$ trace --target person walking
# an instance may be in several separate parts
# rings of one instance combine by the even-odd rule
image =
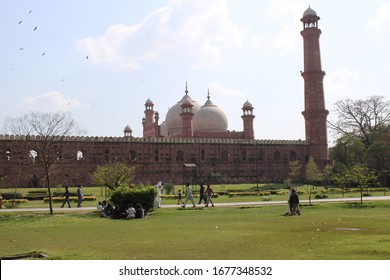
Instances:
[[[81,185],[79,185],[77,190],[77,194],[78,202],[77,207],[81,207],[82,199],[83,201],[83,196],[81,188]]]
[[[68,204],[68,208],[72,208],[71,207],[69,199],[69,191],[67,185],[65,188],[65,193],[63,195],[64,198],[61,208],[63,208],[66,202]]]
[[[193,207],[197,207],[196,206],[194,199],[192,195],[192,191],[191,187],[189,183],[186,183],[186,199],[183,205],[181,206],[184,208],[185,208],[188,201],[190,200],[192,202],[193,206]]]
[[[181,190],[178,190],[178,201],[177,205],[181,205],[184,204],[184,203],[182,199],[182,195]]]
[[[157,208],[160,208],[161,207],[162,193],[162,183],[163,182],[159,181],[156,186],[157,190],[157,196],[156,200]]]
[[[204,184],[202,183],[201,182],[200,187],[199,200],[198,204],[202,204],[201,203],[203,199],[204,203],[206,203],[205,190]]]
[[[214,204],[212,200],[212,196],[214,195],[214,191],[211,188],[210,184],[207,184],[207,189],[206,187],[205,193],[207,197],[207,201],[205,205],[207,208],[208,206],[208,205],[210,202],[213,208],[214,206]]]

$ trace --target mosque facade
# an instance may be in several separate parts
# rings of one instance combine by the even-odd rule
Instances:
[[[217,183],[248,183],[281,182],[288,177],[291,161],[298,160],[303,166],[311,155],[322,169],[328,161],[328,152],[326,119],[329,112],[325,109],[323,82],[325,73],[322,69],[321,62],[319,39],[321,31],[318,27],[319,18],[316,12],[309,7],[302,16],[303,29],[301,33],[304,44],[304,69],[301,73],[304,81],[304,109],[302,113],[305,120],[305,140],[254,140],[254,108],[248,100],[242,104],[242,131],[228,131],[228,118],[223,110],[213,103],[209,92],[204,105],[199,104],[191,98],[186,84],[183,97],[168,110],[164,120],[160,120],[160,115],[154,108],[153,100],[146,99],[143,121],[143,137],[133,137],[131,126],[125,126],[123,137],[66,137],[58,147],[58,158],[51,176],[53,185],[92,185],[92,174],[97,166],[119,161],[136,168],[134,183],[153,184],[158,181],[169,182],[176,184],[206,182]],[[0,175],[7,178],[2,183],[7,186],[42,186],[45,175],[41,165],[37,164],[40,155],[31,158],[31,150],[25,148],[25,136],[0,135],[0,150],[3,155],[0,159]],[[42,145],[42,140],[36,136],[29,136],[30,147]],[[27,162],[19,160],[25,157],[29,158]]]

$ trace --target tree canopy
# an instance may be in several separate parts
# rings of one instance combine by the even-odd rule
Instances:
[[[117,161],[110,164],[99,166],[97,168],[93,173],[93,178],[95,183],[101,186],[107,187],[111,190],[114,190],[121,186],[128,186],[134,177],[135,175],[135,167],[130,167],[123,163]]]
[[[336,121],[329,121],[329,126],[339,137],[336,142],[334,147],[331,146],[329,154],[331,159],[346,166],[358,164],[362,164],[371,170],[375,170],[380,176],[383,185],[389,185],[390,175],[390,101],[385,100],[383,96],[373,96],[363,99],[353,100],[349,99],[338,101],[335,105],[334,111],[338,116]]]

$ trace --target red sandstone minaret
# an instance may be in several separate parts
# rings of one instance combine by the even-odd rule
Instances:
[[[243,128],[244,138],[247,139],[254,139],[253,119],[256,117],[253,114],[253,109],[254,109],[252,105],[249,101],[247,101],[243,104],[242,111],[243,109],[243,114],[241,117],[243,120]]]
[[[301,32],[304,44],[304,70],[301,74],[304,80],[304,103],[305,109],[302,113],[305,119],[305,125],[306,139],[310,146],[310,153],[317,162],[322,168],[324,163],[328,158],[327,127],[327,118],[328,112],[325,108],[323,81],[325,74],[321,66],[321,61],[319,39],[321,31],[318,27],[318,21],[320,18],[314,10],[309,7],[304,13],[301,20],[303,23],[303,29]]]

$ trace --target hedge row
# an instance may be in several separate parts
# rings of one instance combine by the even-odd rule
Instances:
[[[64,201],[64,197],[52,197],[52,202],[55,203],[59,203]],[[98,199],[94,196],[84,196],[83,199],[83,201],[95,201]],[[78,202],[78,200],[77,196],[70,196],[69,199],[72,202]],[[44,197],[44,202],[47,203],[49,202],[49,198],[47,196],[45,199]]]
[[[162,199],[175,199],[177,200],[179,198],[178,195],[162,195]],[[215,193],[216,194],[212,195],[212,198],[218,198],[219,196],[219,194]],[[185,199],[186,197],[185,193],[183,196],[182,194],[182,199]]]
[[[11,192],[9,193],[2,193],[1,195],[4,200],[19,199],[23,199],[23,195],[20,193]]]
[[[271,192],[229,192],[228,195],[229,197],[242,196],[267,196],[271,195]]]

